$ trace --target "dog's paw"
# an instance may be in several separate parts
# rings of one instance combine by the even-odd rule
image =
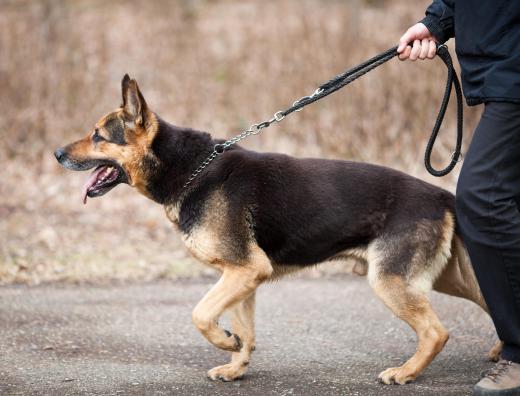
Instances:
[[[415,380],[417,375],[416,373],[411,371],[403,366],[399,367],[389,368],[388,369],[380,373],[378,377],[383,383],[388,384],[396,384],[403,385],[411,382]]]
[[[222,366],[218,366],[208,371],[207,376],[212,380],[221,380],[226,382],[233,381],[237,379],[241,379],[244,375],[247,369],[247,365],[238,365],[230,363]]]
[[[497,362],[500,360],[502,350],[503,346],[503,342],[501,341],[497,341],[497,342],[488,353],[487,355],[490,361]]]
[[[222,348],[223,349],[233,352],[239,352],[243,346],[242,342],[240,338],[237,334],[232,333],[227,330],[224,330],[225,333],[227,337],[226,343],[229,344]]]

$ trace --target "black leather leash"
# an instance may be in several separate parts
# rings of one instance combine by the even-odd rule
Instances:
[[[461,157],[461,149],[463,133],[463,111],[461,86],[448,49],[444,44],[437,46],[437,54],[447,67],[447,79],[445,91],[438,115],[426,148],[424,161],[427,171],[434,176],[441,177],[451,172]],[[275,122],[279,122],[293,112],[302,110],[306,106],[319,100],[333,93],[398,55],[397,45],[350,69],[321,85],[312,95],[306,96],[294,102],[292,106],[284,110],[276,112],[271,119],[260,123],[251,125],[247,130],[221,144],[216,144],[213,151],[192,174],[183,187],[188,186],[218,155],[223,154],[228,147],[251,135],[255,135]],[[449,102],[452,86],[455,87],[457,106],[457,132],[455,149],[451,157],[450,163],[444,169],[438,170],[434,169],[431,163],[431,155]]]

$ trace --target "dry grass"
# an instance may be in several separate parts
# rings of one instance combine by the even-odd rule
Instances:
[[[0,185],[0,282],[36,282],[53,280],[96,281],[107,279],[146,279],[203,273],[205,269],[189,259],[159,206],[121,186],[102,199],[90,200],[86,208],[80,204],[80,187],[84,176],[63,170],[54,162],[53,149],[84,134],[102,114],[120,105],[119,83],[125,71],[137,78],[150,106],[167,120],[211,132],[216,136],[231,136],[254,121],[259,122],[303,95],[312,92],[317,84],[394,44],[404,29],[419,18],[428,2],[388,1],[323,1],[319,0],[247,1],[156,1],[47,0],[43,1],[5,0],[0,5],[0,159],[3,170]],[[280,151],[295,155],[353,159],[389,165],[453,189],[456,174],[439,181],[427,175],[422,164],[423,151],[444,89],[444,69],[439,60],[417,64],[392,61],[341,92],[312,106],[249,141],[244,146],[264,151]],[[437,149],[437,158],[448,159],[454,139],[455,120],[450,113]],[[470,131],[477,118],[477,111],[466,112],[466,131]]]

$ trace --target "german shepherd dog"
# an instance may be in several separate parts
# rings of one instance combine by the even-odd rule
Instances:
[[[297,159],[283,154],[259,153],[234,146],[221,155],[188,186],[183,187],[191,174],[221,140],[215,140],[209,134],[171,125],[150,110],[135,80],[125,75],[122,81],[122,106],[102,117],[86,137],[55,151],[56,159],[66,168],[79,171],[95,168],[83,187],[83,199],[104,195],[118,184],[127,183],[152,200],[164,206],[166,215],[179,231],[187,248],[196,258],[221,272],[221,278],[194,308],[192,318],[196,327],[208,341],[218,348],[232,352],[231,362],[211,369],[207,374],[211,379],[229,381],[242,377],[247,370],[255,344],[254,321],[255,291],[260,284],[299,269],[335,259],[354,258],[358,260],[354,270],[367,278],[375,293],[395,315],[410,325],[417,334],[418,342],[416,353],[403,366],[389,368],[378,375],[384,383],[404,384],[415,379],[442,349],[449,335],[430,306],[428,294],[432,289],[470,300],[487,310],[464,246],[456,231],[454,196],[449,192],[395,170],[380,166],[348,161],[317,159]],[[225,310],[232,311],[232,333],[219,327],[218,320]],[[490,353],[496,359],[501,349],[498,343]]]

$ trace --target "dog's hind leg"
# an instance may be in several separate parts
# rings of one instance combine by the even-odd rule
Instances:
[[[221,379],[225,381],[230,381],[242,377],[247,370],[252,352],[255,348],[254,318],[255,296],[255,291],[247,297],[232,308],[231,307],[232,317],[231,321],[233,333],[238,335],[242,342],[242,347],[239,352],[233,352],[231,362],[227,364],[213,368],[207,373],[212,380]]]
[[[418,341],[416,352],[406,363],[399,367],[390,368],[380,373],[379,378],[386,384],[394,383],[403,384],[414,380],[428,365],[443,348],[448,339],[448,333],[433,310],[426,294],[432,289],[432,285],[445,268],[451,255],[451,244],[453,233],[453,216],[447,212],[442,220],[424,220],[412,225],[398,227],[394,230],[388,230],[381,238],[372,242],[368,249],[368,279],[375,292],[393,313],[410,325],[417,335]]]
[[[448,339],[448,333],[432,309],[429,301],[423,292],[406,283],[400,276],[384,276],[370,282],[375,292],[392,312],[411,326],[418,336],[418,343],[416,352],[408,361],[401,366],[388,369],[379,374],[379,378],[386,384],[396,383],[403,384],[413,381],[443,348]]]

